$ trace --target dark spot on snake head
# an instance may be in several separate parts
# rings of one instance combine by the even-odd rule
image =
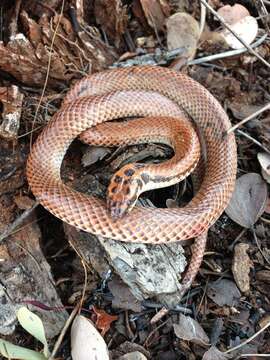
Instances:
[[[131,169],[126,169],[124,172],[124,173],[127,177],[131,177],[135,172],[135,170],[134,170],[130,168]]]
[[[110,190],[112,193],[116,193],[117,189],[117,187],[115,186],[110,189]]]
[[[123,178],[118,175],[115,175],[114,178],[114,182],[118,184],[121,183],[122,179]]]
[[[138,188],[142,189],[141,188],[143,187],[143,182],[139,179],[137,179],[137,184]]]
[[[150,180],[150,178],[148,174],[144,173],[142,173],[141,176],[141,178],[146,185]]]
[[[130,183],[130,179],[126,179],[123,181],[123,185],[128,185]]]

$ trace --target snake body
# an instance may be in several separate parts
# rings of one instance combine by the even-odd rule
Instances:
[[[149,66],[127,68],[109,70],[91,75],[79,81],[68,93],[61,108],[38,138],[33,147],[27,163],[27,176],[32,191],[43,206],[60,219],[82,230],[106,237],[127,242],[162,243],[179,241],[206,234],[207,230],[219,217],[227,205],[234,187],[236,175],[237,157],[234,134],[225,135],[231,124],[225,112],[215,98],[202,86],[187,76],[169,69]],[[107,121],[128,117],[176,118],[183,117],[183,112],[191,120],[202,137],[206,150],[206,162],[205,175],[199,190],[191,201],[185,207],[169,209],[135,207],[126,215],[116,220],[111,217],[103,200],[77,192],[64,184],[61,179],[60,172],[61,164],[66,151],[73,140],[83,132],[90,128]],[[163,173],[169,177],[172,172],[172,163],[166,161],[163,165]],[[101,143],[107,144],[111,142],[109,131]],[[125,138],[125,130],[118,129],[121,138]],[[200,246],[197,242],[197,253],[200,257]],[[110,123],[105,124],[110,128]]]

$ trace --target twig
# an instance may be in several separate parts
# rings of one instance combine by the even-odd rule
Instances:
[[[234,131],[247,122],[252,119],[256,117],[263,112],[267,110],[270,110],[270,103],[269,103],[257,111],[247,117],[232,127],[227,131],[227,135]]]
[[[252,354],[244,354],[238,355],[240,356],[236,358],[236,360],[241,358],[242,357],[251,357],[255,359],[258,357],[263,357],[261,358],[270,357],[270,354],[258,354],[254,353]]]
[[[58,29],[62,18],[64,8],[65,0],[62,0],[62,2],[60,14],[57,22],[55,31],[53,34],[53,35],[49,51],[49,55],[47,68],[45,80],[41,95],[35,112],[34,119],[32,125],[32,131],[34,128],[35,122],[44,96],[48,81],[49,77],[50,70],[51,66],[52,55],[53,51],[53,47],[57,32]],[[31,132],[30,139],[30,149],[31,151],[33,140],[33,132]]]
[[[226,51],[222,53],[215,54],[191,60],[187,62],[187,65],[197,65],[201,63],[207,62],[234,56],[239,55],[243,53],[247,52],[247,49],[245,48],[241,48],[243,49],[238,49],[234,50]],[[266,34],[265,34],[255,42],[253,44],[249,45],[253,48],[257,47],[263,43],[266,39],[268,35]]]
[[[254,3],[255,6],[262,22],[268,33],[270,31],[268,22],[269,20],[269,15],[264,3],[263,0],[255,0]]]
[[[262,57],[245,41],[233,30],[230,27],[218,13],[204,0],[200,0],[203,5],[222,23],[224,27],[234,35],[240,43],[249,50],[249,52],[259,59],[263,64],[270,68],[270,64]]]
[[[233,251],[233,249],[236,244],[241,238],[245,233],[248,230],[245,228],[244,227],[238,236],[237,236],[233,242],[229,245],[228,249],[229,251]]]
[[[270,154],[270,150],[258,141],[252,137],[248,134],[238,129],[237,132],[239,134],[245,137],[257,145],[261,148],[266,152]]]
[[[259,243],[258,240],[254,227],[252,227],[252,230],[255,241],[258,248],[258,249],[266,262],[268,263],[269,266],[270,264],[269,258],[268,260],[266,256],[265,256]]]
[[[200,22],[199,34],[199,38],[200,38],[203,31],[205,24],[206,16],[207,10],[206,12],[206,7],[201,3],[200,2],[201,7]]]
[[[237,350],[250,342],[265,330],[270,326],[270,321],[257,332],[249,338],[242,343],[226,351],[225,353],[229,353]]]
[[[33,206],[29,209],[25,210],[13,223],[8,226],[0,236],[0,243],[6,238],[11,235],[15,228],[21,224],[33,211],[39,204],[38,202],[35,202]]]
[[[77,313],[80,306],[80,303],[78,303],[70,315],[61,331],[61,332],[54,346],[53,350],[49,359],[47,360],[54,360],[54,358],[60,346],[67,331],[70,325]]]

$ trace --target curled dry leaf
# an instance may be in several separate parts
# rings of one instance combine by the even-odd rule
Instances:
[[[231,29],[243,40],[248,44],[251,44],[256,37],[258,32],[258,25],[257,21],[254,17],[250,16],[246,16],[246,17],[242,19],[236,23],[232,25],[231,24]],[[244,47],[244,45],[230,32],[227,29],[223,31],[223,35],[225,39],[227,44],[233,49],[240,49]]]
[[[73,322],[71,329],[71,352],[73,360],[109,360],[109,355],[108,350],[106,344],[104,340],[91,321],[83,316],[78,315]]]
[[[241,294],[235,283],[231,281],[226,279],[221,279],[223,280],[218,280],[209,284],[208,286],[207,293],[208,297],[218,305],[221,306],[227,305],[228,306],[234,306],[238,304]]]
[[[99,330],[101,330],[101,334],[103,337],[110,328],[111,324],[111,323],[117,320],[118,318],[118,316],[114,316],[107,313],[104,310],[100,309],[97,308],[93,306],[93,310],[96,316],[96,325]]]
[[[267,202],[267,185],[260,175],[255,173],[249,173],[244,175],[237,179],[235,189],[232,195],[231,201],[225,211],[228,216],[234,221],[243,227],[247,228],[251,228],[263,213]]]
[[[207,335],[204,330],[198,322],[190,317],[182,314],[180,314],[179,324],[173,324],[174,331],[176,336],[181,339],[193,342],[194,343],[201,345],[208,345],[209,343],[209,339]]]
[[[258,31],[258,24],[256,19],[250,15],[249,11],[243,6],[239,4],[235,4],[232,6],[228,5],[221,7],[218,11],[218,13],[230,27],[239,37],[249,44],[255,39]],[[226,42],[231,48],[235,49],[239,49],[244,47],[240,41],[228,30],[224,29],[221,33],[223,36]]]
[[[262,175],[265,180],[269,183],[270,183],[270,155],[266,153],[258,153],[257,157],[260,164],[262,168]]]
[[[246,8],[240,4],[234,4],[233,6],[227,5],[224,6],[220,8],[217,12],[224,20],[227,24],[231,25],[236,23],[245,17],[250,15],[249,11]]]
[[[252,265],[252,263],[248,255],[247,251],[250,245],[242,243],[240,243],[235,246],[234,251],[234,256],[232,265],[232,269],[233,275],[237,285],[241,291],[245,293],[249,292],[250,288],[250,280],[249,276],[250,268]]]
[[[193,58],[195,54],[197,47],[197,43],[199,39],[200,35],[199,26],[198,22],[190,15],[186,13],[182,13],[178,12],[168,18],[166,23],[167,27],[167,42],[168,50],[173,50],[179,48],[183,48],[185,51],[184,56],[189,59]]]
[[[226,360],[231,358],[230,354],[227,354],[220,351],[214,346],[210,346],[212,347],[204,353],[202,360]]]

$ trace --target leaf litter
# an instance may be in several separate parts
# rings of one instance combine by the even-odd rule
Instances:
[[[145,357],[159,360],[180,358],[227,359],[231,354],[225,353],[234,346],[243,343],[268,322],[270,284],[268,244],[270,219],[269,198],[267,191],[270,140],[269,103],[269,40],[266,36],[268,5],[263,10],[257,5],[247,8],[240,4],[216,1],[208,3],[242,39],[255,50],[251,54],[213,15],[209,9],[205,12],[198,2],[161,0],[157,1],[137,0],[127,2],[116,0],[88,2],[66,0],[62,13],[60,0],[52,0],[48,3],[27,1],[4,1],[0,9],[3,14],[0,49],[1,91],[2,112],[0,156],[0,228],[4,235],[18,231],[15,240],[6,236],[0,252],[5,268],[2,281],[10,297],[3,300],[0,332],[8,327],[11,341],[2,346],[14,346],[18,338],[21,344],[30,341],[14,325],[16,303],[26,301],[30,304],[45,304],[35,310],[43,314],[42,321],[50,348],[56,341],[59,358],[90,359]],[[110,67],[157,64],[183,71],[206,87],[222,103],[234,125],[265,107],[266,111],[257,114],[235,133],[238,146],[238,178],[232,199],[226,211],[209,231],[207,250],[200,272],[182,301],[177,303],[177,286],[174,293],[167,293],[165,284],[161,294],[148,295],[146,299],[134,296],[142,287],[139,282],[132,286],[134,278],[141,279],[151,264],[138,265],[130,272],[122,259],[116,259],[129,276],[122,276],[120,284],[110,275],[116,271],[104,254],[106,240],[90,239],[87,234],[67,230],[49,214],[37,208],[35,220],[25,213],[33,200],[24,176],[24,165],[29,149],[29,140],[35,112],[46,77],[48,61],[51,63],[46,90],[41,102],[33,135],[38,135],[60,105],[66,91],[82,76]],[[103,196],[115,164],[120,164],[127,159],[157,162],[170,156],[167,148],[154,144],[148,146],[138,145],[114,151],[106,148],[86,150],[75,141],[64,160],[62,177],[68,183],[81,176],[84,190]],[[177,187],[149,193],[141,201],[149,206],[177,206],[190,200],[192,189],[188,179],[181,192]],[[68,311],[82,301],[82,315],[78,315],[72,325],[71,333],[65,333],[65,339],[57,343],[54,335],[64,326],[67,317],[59,315],[61,300]],[[55,279],[56,293],[44,282],[42,297],[38,299],[33,287],[41,282],[35,266],[40,262],[42,251],[50,264],[42,268],[48,279]],[[267,333],[262,331],[257,345],[245,345],[242,350],[269,352]],[[40,332],[34,330],[41,343],[32,342],[33,353],[28,352],[29,359],[41,351],[46,342]],[[167,268],[172,267],[173,247],[162,250],[162,264],[169,260]],[[30,260],[22,263],[23,272],[31,275],[31,282],[23,280],[19,263],[25,251]],[[23,243],[32,244],[29,229],[33,231],[33,239],[41,239],[42,247],[24,248]],[[50,46],[59,20],[59,26],[51,54]],[[171,274],[177,285],[181,276],[179,271]],[[211,347],[211,332],[216,330],[217,335]],[[188,242],[184,252],[189,257],[191,250]],[[27,300],[23,290],[30,284]],[[16,218],[19,229],[10,227]],[[34,226],[40,228],[40,238],[34,230]],[[222,325],[218,331],[218,319],[222,319]],[[13,351],[30,351],[26,348],[17,349]],[[262,21],[255,20],[264,13]],[[157,315],[158,322],[150,322]],[[71,338],[71,351],[67,344]],[[139,246],[132,251],[142,251]],[[89,247],[95,248],[91,254]]]

